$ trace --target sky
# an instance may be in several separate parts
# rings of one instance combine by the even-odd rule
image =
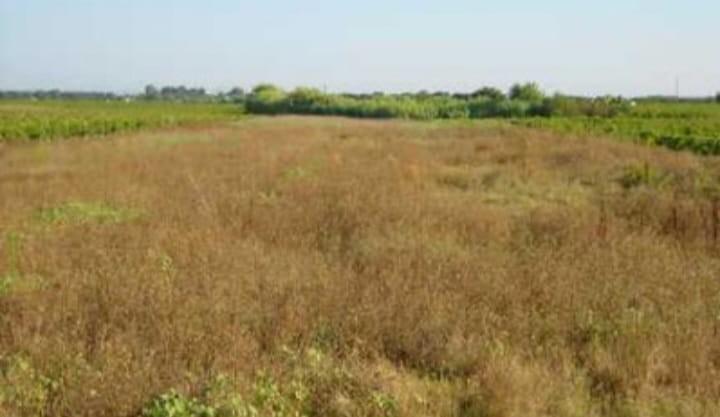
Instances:
[[[265,81],[287,88],[310,86],[335,91],[471,91],[485,85],[507,88],[514,82],[536,81],[548,92],[587,95],[623,95],[674,94],[678,77],[682,96],[710,95],[720,90],[720,0],[547,0],[541,1],[519,0],[333,0],[0,0],[0,89],[52,89],[139,92],[146,84],[195,86],[217,91],[239,86],[246,89]]]

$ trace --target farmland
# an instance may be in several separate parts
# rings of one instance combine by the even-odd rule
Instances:
[[[469,120],[493,118],[510,120],[513,124],[535,128],[546,128],[557,132],[579,135],[603,135],[650,145],[655,145],[707,155],[720,155],[720,104],[709,99],[683,102],[645,100],[638,103],[617,97],[580,98],[559,95],[547,96],[533,83],[514,85],[507,94],[489,87],[469,94],[426,93],[391,95],[378,94],[366,96],[326,94],[314,89],[300,88],[288,93],[271,85],[259,85],[245,102],[249,112],[264,114],[308,114],[379,118],[395,118],[419,120]]]
[[[150,101],[139,100],[134,102],[86,100],[44,100],[36,101],[0,100],[0,141],[44,140],[68,137],[102,136],[116,133],[175,126],[200,125],[240,119],[244,114],[267,115],[315,115],[431,121],[453,120],[466,121],[489,119],[503,120],[518,126],[546,129],[559,133],[580,136],[606,136],[638,143],[707,155],[720,155],[720,104],[708,102],[642,102],[632,107],[627,100],[607,98],[594,100],[562,97],[546,97],[533,84],[517,85],[522,90],[514,95],[492,90],[460,97],[445,95],[376,95],[359,97],[324,93],[302,87],[288,93],[271,85],[259,85],[252,93],[233,103]]]
[[[122,132],[186,125],[195,125],[238,117],[239,112],[238,108],[228,105],[204,103],[136,102],[86,100],[46,100],[40,101],[0,100],[0,141],[47,140],[68,137],[76,137],[99,136]]]
[[[556,132],[554,126],[535,130],[503,120],[449,121],[365,120],[331,117],[250,117],[234,122],[233,106],[208,105],[202,113],[187,108],[190,126],[122,132],[99,140],[0,143],[0,415],[14,417],[96,416],[151,417],[252,416],[664,417],[720,415],[720,159],[616,140],[603,131]],[[165,107],[185,104],[139,103],[159,110],[136,114],[162,121]],[[66,112],[61,104],[31,103],[56,112]]]
[[[544,128],[563,133],[578,135],[604,135],[637,142],[643,144],[664,146],[676,150],[685,150],[706,155],[720,155],[720,104],[686,103],[640,103],[637,108],[626,114],[610,118],[584,117],[556,117],[548,118],[518,119],[513,122],[527,127]]]

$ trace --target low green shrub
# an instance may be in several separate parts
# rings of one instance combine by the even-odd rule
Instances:
[[[277,376],[265,371],[258,374],[249,392],[241,396],[227,377],[218,377],[197,397],[190,397],[172,390],[153,399],[142,411],[142,417],[285,417],[340,416],[395,417],[399,407],[392,396],[370,385],[360,377],[317,349],[310,349],[301,353],[286,349],[281,355],[282,362],[288,371]]]

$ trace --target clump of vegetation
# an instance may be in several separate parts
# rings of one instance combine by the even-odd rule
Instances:
[[[531,102],[535,102],[540,101],[544,99],[544,94],[537,83],[531,83],[520,84],[516,84],[511,87],[508,95],[510,99],[515,100],[522,100]]]
[[[10,416],[47,416],[46,409],[49,401],[59,388],[59,382],[41,374],[28,359],[20,355],[0,355],[0,414]]]
[[[145,417],[217,417],[218,413],[215,407],[201,403],[198,399],[188,398],[174,391],[170,391],[169,393],[161,395],[152,401],[150,405],[143,409],[142,416]],[[250,414],[237,414],[243,417]],[[228,413],[228,417],[233,415]]]
[[[285,349],[282,353],[282,358],[289,370],[278,380],[265,371],[259,372],[248,394],[243,396],[233,390],[238,389],[226,375],[217,378],[203,390],[199,398],[188,397],[173,390],[154,399],[143,409],[142,417],[301,417],[324,416],[354,416],[393,417],[397,414],[397,403],[391,396],[369,386],[347,369],[317,349],[310,349],[303,353],[298,353]]]
[[[337,94],[329,94],[313,88],[299,88],[291,92],[286,92],[276,86],[265,84],[256,87],[247,98],[246,105],[249,113],[266,114],[303,114],[334,115],[373,118],[398,118],[422,120],[484,118],[521,118],[539,116],[572,116],[581,115],[611,117],[622,113],[628,108],[626,102],[620,98],[606,99],[575,99],[547,98],[536,83],[515,84],[507,95],[494,88],[486,87],[469,94],[426,93],[389,95],[385,94],[367,95]]]
[[[38,211],[35,216],[38,221],[45,224],[54,225],[58,225],[79,224],[92,222],[93,223],[107,224],[120,223],[133,220],[139,217],[142,214],[136,210],[115,207],[109,204],[101,202],[92,202],[70,201],[54,207],[44,208]]]

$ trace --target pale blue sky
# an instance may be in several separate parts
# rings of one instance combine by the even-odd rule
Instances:
[[[264,80],[289,88],[299,85],[325,87],[332,91],[470,90],[486,84],[504,88],[516,81],[536,80],[547,90],[578,94],[631,94],[674,93],[674,78],[679,75],[683,95],[708,95],[720,89],[720,0],[607,0],[603,1],[457,0],[365,0],[361,1],[321,0],[197,0],[0,0],[0,89],[60,88],[64,89],[138,91],[147,83],[203,86],[213,90],[241,86],[247,88]]]

